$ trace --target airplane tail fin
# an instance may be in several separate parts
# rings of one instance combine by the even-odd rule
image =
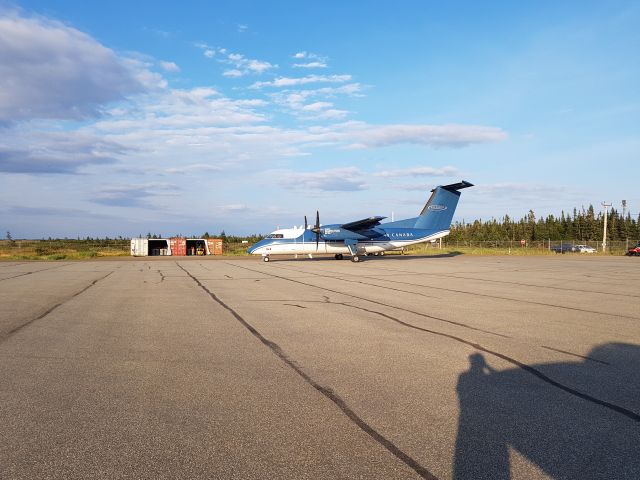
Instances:
[[[414,228],[433,230],[437,232],[449,229],[460,195],[460,190],[474,185],[463,180],[462,182],[443,186],[439,186],[432,190],[432,194],[416,221]]]

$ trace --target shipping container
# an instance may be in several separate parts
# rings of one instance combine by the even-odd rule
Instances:
[[[165,239],[148,239],[148,251],[150,256],[155,256],[166,255],[169,250],[169,240]]]
[[[186,239],[186,255],[190,256],[201,255],[205,255],[209,254],[208,249],[207,241],[204,239]]]
[[[131,238],[131,256],[148,256],[149,250],[149,244],[147,238]]]
[[[186,242],[185,238],[178,237],[174,237],[169,239],[170,251],[170,255],[179,256],[185,256],[187,253]]]
[[[131,241],[131,256],[152,256],[171,255],[170,240],[164,239],[133,238]]]
[[[221,239],[207,239],[207,243],[209,252],[209,254],[214,255],[222,255],[223,253],[223,240]]]

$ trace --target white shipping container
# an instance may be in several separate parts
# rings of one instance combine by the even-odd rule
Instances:
[[[131,238],[131,256],[148,256],[149,253],[148,248],[148,238]]]

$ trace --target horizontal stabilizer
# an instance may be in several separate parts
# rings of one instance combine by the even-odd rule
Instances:
[[[474,185],[469,182],[463,180],[461,182],[443,186],[435,187],[437,188],[441,188],[450,191],[457,191],[466,188],[474,186]],[[433,192],[436,190],[435,188],[430,191]]]

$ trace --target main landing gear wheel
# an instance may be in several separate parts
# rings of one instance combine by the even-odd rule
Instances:
[[[342,260],[343,258],[343,254],[335,254],[335,259],[338,260]]]
[[[263,259],[264,262],[268,262],[270,261],[269,256],[264,256]]]
[[[351,261],[354,262],[359,262],[360,260],[359,256],[358,255],[354,255],[353,257],[352,255]]]

